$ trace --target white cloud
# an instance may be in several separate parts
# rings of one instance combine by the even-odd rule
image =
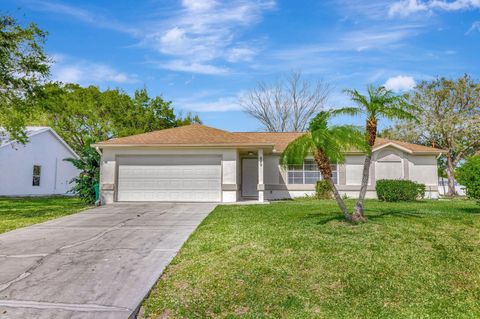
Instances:
[[[390,15],[388,16],[394,16],[398,15],[404,17],[414,13],[425,11],[429,9],[427,5],[419,1],[415,0],[402,0],[404,1],[399,1],[394,3],[390,6],[388,14]]]
[[[182,0],[182,5],[188,10],[193,11],[197,11],[201,12],[202,11],[206,11],[211,9],[218,4],[217,3],[217,2],[213,0],[204,0],[200,1],[196,0]]]
[[[397,75],[399,76],[392,77],[388,79],[387,80],[384,85],[385,87],[386,88],[395,92],[409,91],[415,87],[416,83],[413,77],[409,76],[401,75]]]
[[[389,10],[389,16],[391,17],[395,16],[406,17],[413,14],[421,12],[429,12],[435,10],[452,11],[467,10],[480,9],[480,0],[457,0],[453,1],[439,0],[431,0],[427,1],[417,0],[400,0],[402,1],[397,1],[390,5]]]
[[[480,32],[480,21],[475,21],[470,28],[466,33],[467,35],[473,32],[478,31]]]
[[[274,8],[275,2],[271,0],[235,0],[230,2],[209,0],[208,1],[182,0],[182,9],[175,12],[170,19],[151,26],[149,30],[160,30],[147,33],[141,43],[145,46],[151,47],[174,60],[166,63],[161,63],[160,67],[186,72],[209,74],[225,74],[226,68],[213,66],[222,61],[232,63],[252,60],[259,50],[246,43],[238,44],[237,40],[243,30],[250,27],[259,21],[263,13]]]
[[[195,94],[185,98],[172,99],[175,107],[190,112],[220,112],[237,111],[242,109],[239,103],[240,98],[245,92],[241,91],[235,94],[223,96],[224,92],[212,90],[205,90],[201,91],[197,91]]]
[[[242,109],[238,102],[238,97],[222,97],[215,100],[207,101],[183,101],[178,100],[173,102],[183,109],[194,112],[220,112],[237,111]]]
[[[30,8],[38,11],[55,13],[71,17],[86,23],[102,28],[135,35],[140,34],[140,31],[130,25],[123,24],[113,19],[104,16],[92,11],[69,5],[64,4],[57,1],[39,0],[26,0],[26,3]]]
[[[241,61],[251,61],[253,58],[257,53],[257,51],[252,48],[246,47],[235,47],[231,49],[229,49],[226,53],[226,60],[233,63]]]
[[[192,73],[214,75],[221,75],[229,73],[229,69],[223,67],[219,67],[214,65],[193,62],[191,63],[180,60],[173,60],[168,62],[156,64],[158,67],[174,71],[187,72]]]
[[[73,58],[58,54],[51,56],[55,63],[51,67],[53,81],[58,81],[66,83],[77,83],[83,85],[95,84],[96,85],[112,83],[133,83],[138,81],[134,76],[119,71],[112,67],[105,64],[98,63],[82,60],[74,60]]]
[[[224,74],[229,68],[215,66],[220,63],[235,63],[249,61],[260,51],[254,39],[250,44],[244,41],[240,44],[238,40],[244,30],[251,27],[260,21],[264,13],[275,8],[275,0],[234,0],[230,1],[212,0],[181,0],[179,9],[171,11],[162,11],[162,19],[147,18],[137,25],[123,24],[94,10],[90,10],[61,3],[57,0],[25,0],[31,9],[59,14],[79,20],[97,27],[127,33],[140,41],[140,46],[151,48],[160,53],[165,59],[157,65],[168,69],[183,72],[207,74]],[[156,16],[155,11],[151,16]]]

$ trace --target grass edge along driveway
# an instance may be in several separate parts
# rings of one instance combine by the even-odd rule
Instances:
[[[185,244],[144,302],[145,316],[149,318],[330,318],[480,318],[480,207],[471,201],[461,200],[402,203],[384,203],[371,200],[366,203],[369,222],[359,225],[351,225],[343,222],[334,201],[303,200],[251,206],[218,206],[207,218]]]
[[[91,207],[76,197],[58,196],[52,196],[50,197],[22,197],[14,198],[0,197],[0,233],[2,233],[23,227],[72,214]]]

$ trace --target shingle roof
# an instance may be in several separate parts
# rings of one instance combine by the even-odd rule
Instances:
[[[274,145],[274,150],[277,152],[282,152],[287,146],[290,142],[306,133],[298,132],[235,132],[234,134],[241,135],[259,142],[265,143],[269,143]]]
[[[273,143],[263,143],[249,138],[241,134],[233,133],[218,129],[198,124],[194,124],[173,128],[155,131],[147,133],[112,139],[98,143],[98,145],[199,145],[203,146],[208,145],[268,145],[273,146]]]
[[[124,146],[169,145],[228,146],[272,146],[275,152],[282,152],[290,142],[303,134],[302,132],[230,132],[198,124],[193,124],[180,127],[155,131],[147,133],[112,139],[97,143],[100,147],[110,145]],[[435,148],[399,141],[377,138],[375,145],[375,149],[391,144],[407,150],[414,153],[436,153],[438,154],[444,151]]]

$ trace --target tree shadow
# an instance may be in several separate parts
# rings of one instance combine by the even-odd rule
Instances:
[[[478,208],[468,207],[464,207],[459,209],[459,211],[462,211],[463,213],[472,214],[480,214],[480,205]]]

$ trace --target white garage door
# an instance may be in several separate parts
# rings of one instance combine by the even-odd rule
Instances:
[[[221,158],[218,156],[184,156],[180,157],[170,156],[139,156],[135,157],[120,157],[118,160],[119,164],[118,169],[118,201],[164,201],[187,202],[217,202],[221,200]]]

